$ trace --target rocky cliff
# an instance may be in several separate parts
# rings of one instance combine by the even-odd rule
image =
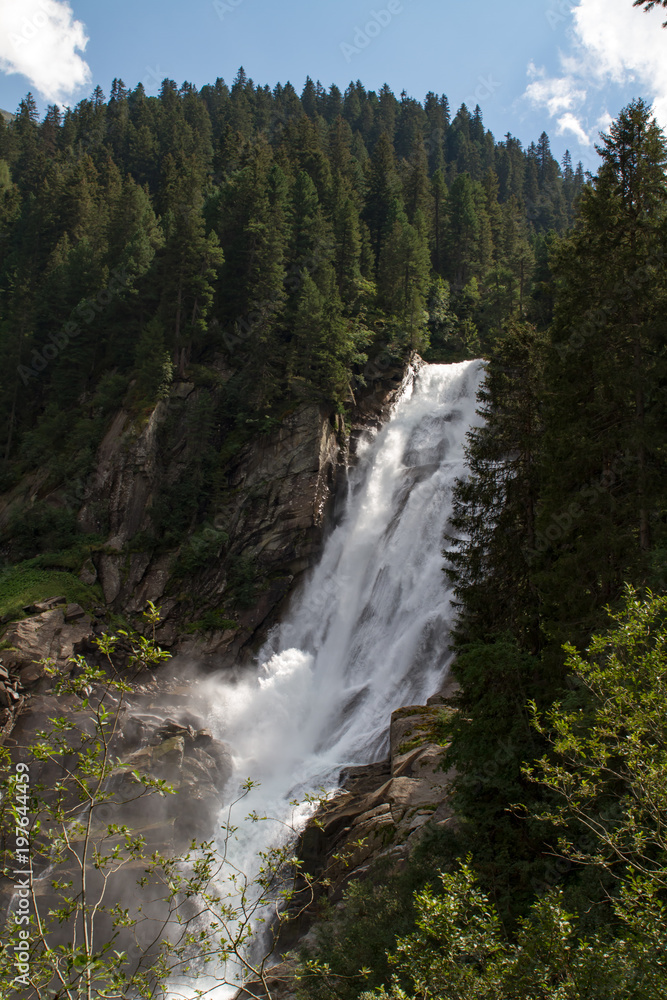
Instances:
[[[369,425],[380,422],[403,385],[405,370],[380,371],[360,398],[348,429],[340,416],[321,406],[305,405],[285,414],[279,425],[245,443],[233,456],[220,459],[217,494],[202,524],[193,517],[177,549],[162,551],[148,543],[155,528],[155,513],[167,498],[173,498],[192,468],[192,458],[202,443],[192,431],[205,392],[193,383],[178,382],[141,425],[123,409],[116,415],[99,449],[95,471],[87,485],[78,523],[85,532],[106,533],[106,541],[92,557],[108,608],[125,613],[140,612],[149,600],[160,605],[165,621],[159,637],[162,644],[197,657],[214,655],[231,663],[262,638],[296,579],[314,562],[320,550],[323,529],[332,511],[333,499],[359,434]]]
[[[211,387],[180,380],[151,411],[138,415],[122,408],[112,417],[97,452],[92,474],[76,488],[79,527],[84,534],[101,538],[79,572],[85,585],[100,584],[103,600],[85,610],[61,596],[25,607],[23,620],[8,622],[0,639],[3,645],[0,681],[0,727],[8,731],[18,710],[28,708],[30,691],[43,692],[49,686],[36,662],[46,656],[62,669],[74,652],[91,652],[91,638],[113,627],[113,614],[135,621],[149,600],[159,606],[164,620],[157,636],[160,645],[216,668],[245,660],[265,637],[301,576],[317,560],[327,520],[335,516],[335,495],[341,489],[360,434],[370,427],[379,426],[409,377],[409,370],[383,366],[370,370],[349,424],[324,406],[304,405],[284,414],[282,420],[231,449],[223,438],[214,469],[216,488],[213,500],[190,479],[197,474],[199,453],[217,429],[201,426],[201,412],[211,394]],[[0,523],[7,524],[13,510],[42,500],[58,511],[69,498],[66,487],[48,493],[45,473],[30,474],[0,505]],[[158,527],[171,517],[178,528],[166,543],[158,538]],[[183,495],[192,501],[179,521],[178,505]],[[224,392],[225,371],[219,371],[217,392]],[[415,356],[412,368],[422,364]]]
[[[274,610],[298,573],[308,566],[318,551],[322,528],[346,442],[341,421],[320,407],[308,406],[286,416],[278,428],[247,443],[224,469],[224,486],[212,515],[185,536],[179,550],[151,550],[145,541],[154,528],[155,503],[187,473],[194,443],[187,427],[198,406],[198,390],[191,384],[179,383],[168,401],[160,403],[140,430],[124,410],[118,414],[100,447],[96,469],[78,519],[84,531],[99,533],[105,526],[109,537],[92,559],[108,607],[128,614],[140,612],[149,600],[161,606],[165,622],[160,635],[162,644],[199,655],[227,653],[230,658],[239,654]],[[249,607],[236,610],[229,598],[230,567],[250,566],[258,584]],[[219,610],[229,626],[187,638],[186,627]],[[163,431],[170,424],[168,443]]]

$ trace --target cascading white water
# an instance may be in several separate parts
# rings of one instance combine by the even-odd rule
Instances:
[[[243,803],[243,810],[284,820],[290,817],[290,801],[320,787],[334,788],[342,767],[378,760],[386,751],[388,721],[392,710],[407,704],[422,703],[442,685],[449,655],[450,595],[444,570],[443,537],[451,512],[451,495],[454,482],[465,473],[464,445],[467,432],[476,422],[476,395],[484,370],[482,361],[422,367],[396,406],[386,426],[360,446],[360,460],[352,472],[345,516],[328,538],[321,559],[289,615],[260,656],[258,672],[240,684],[215,687],[210,725],[232,746],[239,783],[248,777],[260,784]],[[252,872],[258,854],[281,829],[270,823],[249,824],[233,847],[233,862],[241,871]],[[235,991],[223,986],[210,995],[217,998],[233,996]]]

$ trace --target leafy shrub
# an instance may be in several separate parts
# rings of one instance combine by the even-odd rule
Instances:
[[[70,548],[76,541],[79,534],[76,519],[76,513],[70,509],[54,507],[45,502],[41,501],[17,510],[11,516],[7,531],[11,558],[18,560],[24,560],[48,551],[55,551]]]
[[[228,566],[226,595],[233,605],[240,608],[248,608],[252,606],[256,599],[259,582],[259,571],[255,561],[249,558],[239,557],[230,561]]]
[[[211,526],[206,526],[187,540],[178,557],[174,570],[174,576],[181,577],[192,574],[205,567],[220,554],[220,550],[228,542],[228,534]]]

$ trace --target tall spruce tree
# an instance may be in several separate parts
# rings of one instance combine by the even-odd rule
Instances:
[[[448,537],[450,567],[449,572],[461,610],[455,633],[459,642],[488,641],[501,634],[508,633],[519,646],[532,653],[540,649],[539,596],[536,584],[537,565],[533,561],[539,493],[540,444],[543,429],[541,407],[544,390],[544,367],[547,341],[545,335],[527,324],[514,322],[493,342],[485,379],[478,397],[483,424],[470,432],[467,454],[470,476],[457,483],[454,492],[453,534]]]
[[[584,636],[596,622],[601,607],[619,595],[624,580],[650,583],[650,551],[655,535],[663,538],[665,415],[664,401],[667,276],[665,266],[667,145],[646,104],[638,99],[623,110],[598,149],[603,161],[596,179],[581,195],[578,224],[572,234],[557,243],[551,261],[556,280],[556,307],[552,333],[553,349],[548,370],[549,399],[544,457],[544,495],[539,525],[540,548],[548,550],[552,564],[544,585],[548,615],[564,629],[576,628]]]

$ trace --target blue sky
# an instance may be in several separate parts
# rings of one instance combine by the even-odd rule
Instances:
[[[485,123],[499,139],[509,130],[527,145],[545,129],[559,158],[567,147],[592,170],[598,162],[592,145],[623,105],[636,95],[654,101],[659,121],[667,126],[667,30],[661,30],[664,10],[646,14],[633,9],[631,0],[514,0],[510,3],[482,0],[467,5],[458,0],[342,0],[331,2],[303,0],[117,0],[112,4],[89,0],[3,0],[0,12],[0,106],[12,112],[28,90],[32,90],[42,111],[50,102],[75,104],[99,83],[107,94],[115,75],[133,87],[141,80],[149,93],[156,93],[164,76],[201,86],[221,76],[230,84],[241,64],[257,84],[291,81],[300,92],[307,75],[342,88],[357,78],[370,90],[387,82],[398,96],[403,89],[421,100],[429,90],[446,93],[454,110],[463,102],[481,105]]]

